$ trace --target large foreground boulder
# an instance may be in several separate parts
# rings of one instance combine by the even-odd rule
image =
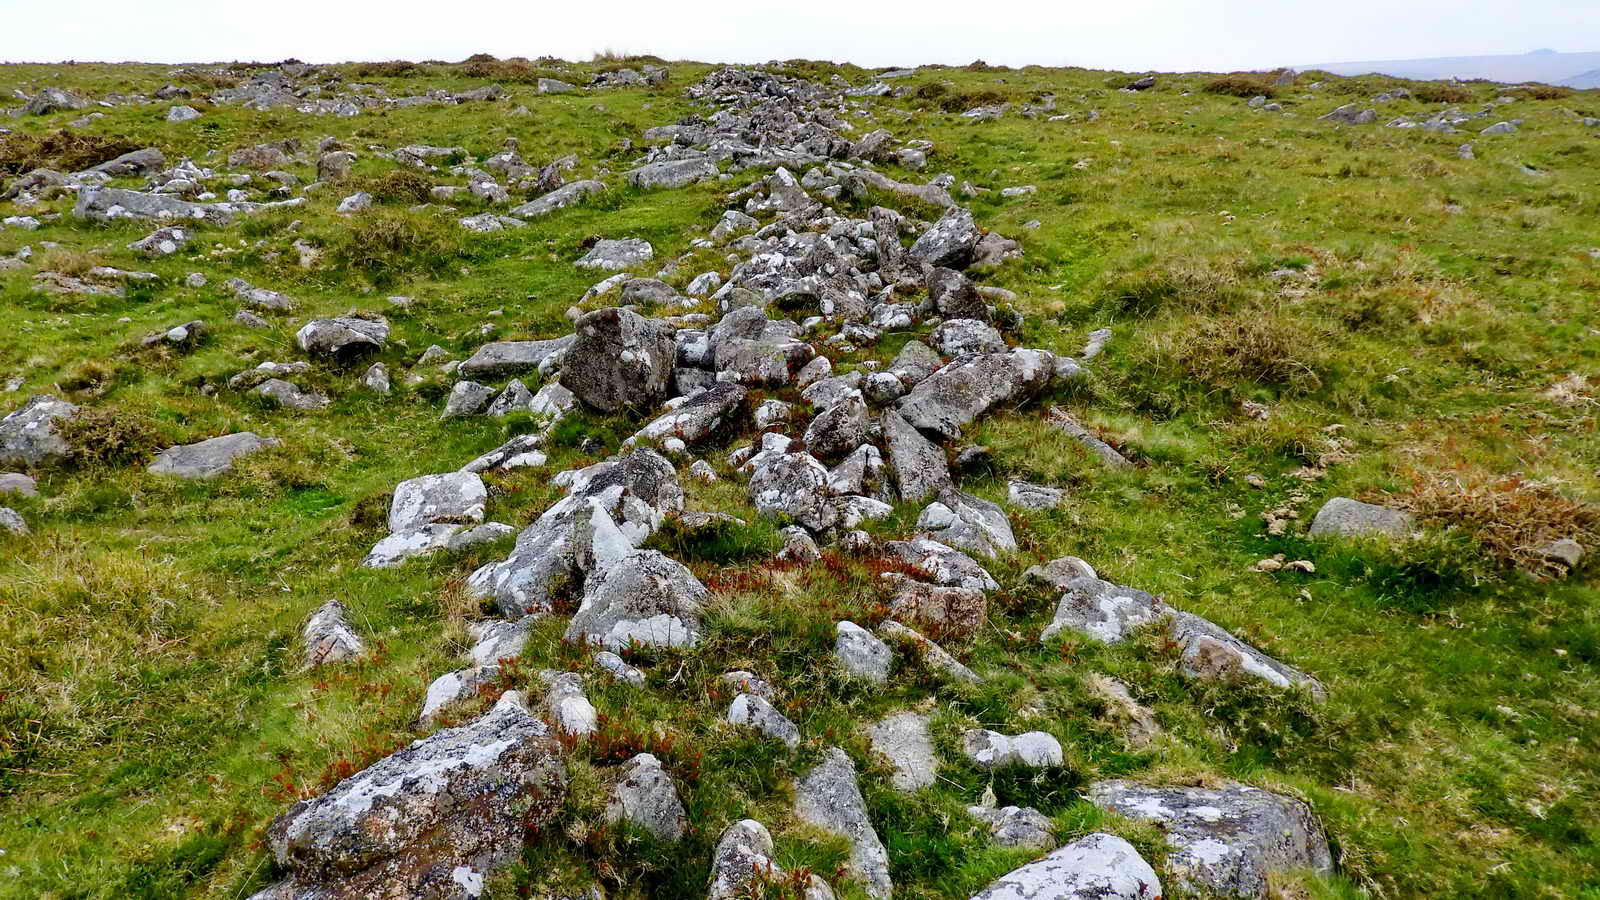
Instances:
[[[673,366],[676,356],[676,341],[672,329],[661,322],[643,317],[627,309],[613,307],[589,312],[576,323],[577,337],[564,356],[560,383],[586,405],[600,412],[615,412],[629,408],[650,408],[667,398],[672,381]]]
[[[1162,886],[1154,870],[1126,840],[1109,834],[1093,833],[1009,873],[974,896],[971,900],[1159,900],[1163,895]]]
[[[403,900],[407,898],[467,898],[480,896],[485,877],[495,868],[519,856],[526,832],[552,819],[563,801],[567,783],[561,748],[546,725],[528,712],[517,692],[508,692],[480,719],[418,741],[341,782],[321,796],[297,803],[268,829],[268,843],[279,864],[289,869],[290,878],[257,894],[255,900]]]
[[[60,422],[76,414],[78,407],[70,402],[48,395],[36,395],[18,409],[0,419],[0,465],[30,466],[65,457],[70,450],[66,442],[58,433],[57,428]]]
[[[1186,891],[1241,897],[1266,897],[1270,875],[1304,868],[1323,874],[1332,871],[1332,858],[1324,831],[1308,806],[1298,799],[1231,782],[1220,789],[1185,787],[1153,787],[1120,779],[1095,783],[1087,794],[1096,806],[1134,818],[1157,823],[1174,849],[1166,863]]]

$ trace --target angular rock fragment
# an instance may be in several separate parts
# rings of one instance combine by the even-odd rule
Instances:
[[[1018,547],[1005,512],[996,504],[952,488],[946,488],[939,493],[939,498],[923,510],[917,521],[917,528],[942,543],[993,558],[1002,553],[1016,551]]]
[[[234,462],[240,458],[281,444],[277,439],[263,438],[251,432],[241,432],[205,440],[194,444],[171,447],[163,451],[148,465],[147,470],[152,473],[190,479],[210,478],[231,471]]]
[[[854,764],[841,748],[834,747],[825,752],[823,761],[796,784],[795,816],[800,820],[845,837],[851,844],[851,855],[846,867],[852,877],[861,883],[868,896],[882,899],[892,896],[893,886],[890,878],[887,851],[873,828],[857,783]]]
[[[869,631],[853,622],[843,621],[836,624],[835,657],[848,674],[879,684],[886,683],[892,660],[892,652],[886,644]]]
[[[1163,895],[1162,886],[1155,872],[1131,844],[1119,837],[1103,833],[1093,833],[1005,875],[974,896],[971,900],[1159,900]]]
[[[656,756],[642,752],[629,760],[618,775],[605,811],[606,822],[626,821],[650,833],[658,840],[674,842],[682,837],[687,827],[687,815],[674,784]]]
[[[890,619],[880,624],[877,631],[883,638],[907,645],[921,658],[925,665],[942,672],[954,680],[971,683],[981,682],[982,678],[952,656],[935,642],[897,621]]]
[[[21,407],[0,419],[0,464],[30,466],[65,457],[71,449],[58,432],[59,424],[77,413],[78,406],[59,398],[43,394],[33,396]]]
[[[938,759],[930,736],[927,717],[913,712],[903,712],[889,716],[869,727],[867,733],[874,750],[889,759],[895,770],[890,782],[897,790],[909,793],[932,785],[935,781],[938,768]]]
[[[314,319],[302,327],[296,334],[297,345],[309,355],[333,360],[341,364],[347,364],[362,355],[382,350],[390,332],[388,322],[380,317],[371,319],[347,316],[330,319]]]
[[[1344,497],[1333,497],[1318,510],[1307,533],[1312,537],[1346,537],[1383,536],[1403,538],[1411,534],[1414,528],[1413,517],[1406,511],[1367,503]]]
[[[347,608],[339,600],[329,600],[314,613],[305,625],[303,633],[306,647],[306,665],[312,667],[352,660],[360,657],[366,653],[365,643],[347,621]]]
[[[727,720],[732,724],[751,727],[791,748],[799,746],[801,736],[797,727],[764,697],[750,693],[740,693],[731,704],[727,713]]]
[[[566,639],[600,644],[613,651],[624,648],[635,642],[650,646],[693,646],[701,637],[700,615],[709,593],[687,568],[655,550],[633,551],[602,572],[590,576],[585,586],[583,599],[566,632]]]
[[[586,405],[601,412],[615,412],[627,408],[649,408],[665,399],[670,387],[676,352],[676,342],[672,330],[662,323],[621,308],[606,308],[586,314],[576,322],[577,338],[564,354],[561,383]]]

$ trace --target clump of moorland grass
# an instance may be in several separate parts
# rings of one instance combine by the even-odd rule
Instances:
[[[1201,89],[1206,92],[1244,98],[1251,98],[1258,96],[1275,97],[1279,90],[1271,83],[1258,75],[1237,73],[1218,77],[1205,84]]]
[[[1477,96],[1471,91],[1459,85],[1443,82],[1427,82],[1416,85],[1410,89],[1413,97],[1421,102],[1458,104],[1472,102]]]
[[[120,466],[145,462],[166,444],[153,419],[141,413],[124,408],[108,407],[80,408],[79,412],[58,425],[58,433],[69,446],[68,462],[75,466]]]
[[[453,223],[424,219],[402,212],[376,211],[355,219],[337,234],[332,245],[332,259],[337,266],[360,273],[375,286],[387,286],[408,275],[439,275],[459,259],[461,247],[459,231]]]
[[[365,188],[377,202],[415,204],[428,202],[431,198],[431,191],[434,185],[428,178],[415,171],[404,169],[396,169],[368,181]]]
[[[1567,497],[1548,483],[1526,480],[1519,476],[1492,477],[1481,473],[1435,473],[1415,473],[1409,492],[1386,500],[1413,512],[1422,522],[1446,529],[1458,529],[1471,537],[1479,549],[1503,569],[1519,569],[1538,575],[1562,575],[1565,569],[1545,556],[1543,549],[1553,542],[1570,537],[1586,548],[1600,547],[1600,506]]]
[[[64,171],[80,171],[137,149],[140,145],[119,137],[110,137],[59,130],[42,134],[33,134],[19,131],[0,135],[0,174],[19,175],[37,168],[48,168]]]
[[[1242,266],[1237,261],[1165,255],[1151,258],[1141,266],[1106,277],[1098,289],[1101,311],[1113,315],[1129,315],[1144,318],[1167,312],[1202,314],[1222,312],[1235,308],[1251,296],[1244,284]]]

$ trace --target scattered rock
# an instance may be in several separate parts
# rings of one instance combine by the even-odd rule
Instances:
[[[365,643],[347,621],[347,609],[339,600],[328,600],[310,618],[304,628],[307,666],[312,667],[354,660],[364,655],[366,651]]]
[[[1103,833],[1093,833],[1007,874],[974,896],[971,900],[1156,900],[1163,896],[1162,886],[1155,872],[1131,844],[1119,837]]]
[[[380,318],[339,317],[332,319],[313,319],[296,332],[296,340],[299,347],[309,355],[333,360],[341,364],[348,364],[361,355],[381,351],[386,343],[390,330],[387,320]]]
[[[835,657],[848,674],[878,684],[886,683],[893,656],[889,647],[869,631],[850,621],[841,621],[836,624]]]
[[[694,646],[701,637],[700,615],[709,593],[687,568],[656,550],[631,551],[609,568],[590,577],[586,583],[582,602],[566,630],[566,640],[594,642],[616,652],[636,642],[648,646]]]
[[[873,828],[857,783],[854,764],[842,749],[834,747],[824,752],[823,761],[796,784],[795,816],[802,821],[840,835],[851,842],[852,852],[846,867],[852,877],[861,883],[868,896],[882,900],[892,895],[887,852]]]
[[[740,693],[731,704],[726,718],[732,724],[750,727],[793,748],[799,745],[801,738],[798,728],[766,699],[752,693]]]
[[[602,412],[653,406],[665,399],[670,388],[676,352],[676,342],[672,330],[660,322],[642,317],[626,309],[613,307],[590,312],[578,320],[576,327],[577,338],[564,355],[561,383],[586,405]]]
[[[890,782],[897,790],[909,793],[934,784],[938,768],[938,759],[930,736],[927,717],[913,712],[902,712],[890,716],[869,727],[866,732],[874,750],[889,759],[895,770]]]
[[[154,474],[167,475],[188,479],[200,479],[211,478],[231,471],[236,460],[245,456],[280,445],[278,440],[259,436],[252,432],[242,432],[204,440],[194,444],[171,447],[163,451],[148,465],[147,470]]]
[[[985,729],[972,729],[963,733],[962,752],[980,768],[991,770],[1012,766],[1039,768],[1062,766],[1064,759],[1062,748],[1058,740],[1046,732],[1036,731],[1010,736]]]
[[[71,449],[57,431],[58,424],[76,414],[79,408],[70,402],[48,395],[34,395],[21,407],[0,419],[0,464],[31,466],[65,457]]]
[[[1327,501],[1316,514],[1308,532],[1310,537],[1348,537],[1383,536],[1403,538],[1411,534],[1414,526],[1412,516],[1406,511],[1366,503],[1346,497],[1335,497]]]
[[[687,816],[675,786],[657,758],[650,753],[640,753],[626,763],[613,786],[611,798],[606,808],[605,817],[608,822],[626,821],[648,832],[661,841],[674,842],[682,838],[687,826]]]
[[[996,504],[952,488],[946,488],[939,493],[938,499],[925,508],[919,516],[916,527],[941,543],[994,558],[1000,554],[1017,550],[1018,546],[1004,511]]]
[[[600,240],[586,254],[575,263],[578,267],[606,271],[616,271],[629,268],[650,260],[654,254],[653,248],[646,240],[634,238],[616,240]]]

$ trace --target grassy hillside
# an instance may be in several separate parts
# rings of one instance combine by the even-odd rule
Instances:
[[[844,849],[791,819],[791,779],[832,743],[868,759],[861,725],[897,708],[925,706],[946,752],[964,727],[1053,731],[1068,748],[1063,770],[994,784],[1002,801],[1041,808],[1064,840],[1093,829],[1125,834],[1161,869],[1158,833],[1096,811],[1076,789],[1100,776],[1245,781],[1307,798],[1336,844],[1337,874],[1286,880],[1283,897],[1600,897],[1600,609],[1592,563],[1560,578],[1532,551],[1559,536],[1600,548],[1600,127],[1600,93],[1461,86],[1467,112],[1506,93],[1517,99],[1465,128],[1520,118],[1518,134],[1479,136],[1381,127],[1396,115],[1426,118],[1445,106],[1411,97],[1380,105],[1378,125],[1343,126],[1316,117],[1405,83],[1371,76],[1232,91],[1269,94],[1283,111],[1254,109],[1203,74],[1165,75],[1137,94],[1114,72],[924,68],[850,114],[859,135],[878,127],[933,142],[925,171],[883,170],[919,184],[940,171],[993,190],[967,199],[979,225],[1020,241],[1026,255],[982,278],[1017,293],[1022,345],[1075,354],[1093,328],[1115,332],[1082,388],[1053,398],[1142,464],[1127,473],[1102,470],[1031,405],[984,419],[969,436],[991,452],[963,489],[1003,501],[1008,477],[1068,487],[1068,507],[1012,517],[1022,549],[991,568],[1002,587],[984,630],[951,649],[988,681],[956,688],[915,670],[879,692],[848,682],[826,665],[839,617],[870,618],[881,599],[870,564],[836,553],[809,567],[773,563],[777,527],[754,516],[737,481],[684,482],[691,508],[732,512],[751,524],[714,535],[657,535],[715,592],[709,641],[695,652],[643,654],[652,682],[644,692],[590,679],[604,734],[575,755],[572,799],[496,889],[515,897],[600,881],[612,897],[703,897],[709,849],[728,822],[754,816],[773,829],[782,863],[832,873]],[[662,262],[689,251],[761,170],[670,191],[623,187],[647,128],[703,112],[684,92],[713,67],[675,62],[665,85],[539,95],[539,74],[585,83],[603,62],[553,69],[534,64],[321,67],[399,96],[504,84],[507,100],[336,117],[188,101],[203,117],[169,125],[166,101],[0,120],[0,170],[8,178],[43,164],[66,170],[98,137],[224,170],[231,149],[292,136],[311,149],[286,168],[313,182],[317,140],[331,135],[359,154],[352,183],[312,194],[305,206],[202,229],[186,251],[151,261],[125,248],[151,225],[47,220],[35,231],[0,226],[0,259],[31,246],[28,264],[0,274],[0,390],[0,414],[45,391],[87,407],[72,460],[38,470],[39,498],[1,497],[34,532],[0,541],[0,896],[240,898],[275,879],[263,829],[290,804],[425,733],[413,725],[427,683],[459,665],[468,623],[484,613],[461,589],[466,574],[509,551],[511,540],[379,571],[360,568],[398,480],[457,469],[528,423],[438,418],[453,377],[410,366],[432,344],[461,360],[486,341],[567,335],[566,312],[600,276],[571,266],[591,238],[646,237]],[[1109,648],[1075,636],[1039,643],[1055,601],[1021,580],[1027,566],[1067,554],[1223,625],[1327,684],[1326,704],[1245,685],[1208,686],[1179,679],[1173,649],[1155,638]],[[478,201],[419,211],[378,151],[415,143],[461,147],[481,161],[512,138],[535,166],[573,153],[579,176],[606,180],[607,192],[514,231],[472,236],[455,224]],[[954,761],[937,787],[908,798],[863,778],[901,898],[965,898],[1030,855],[996,849],[963,810],[990,780]],[[323,412],[274,410],[224,384],[259,361],[303,359],[292,335],[309,316],[382,312],[395,330],[383,354],[398,390],[382,399],[354,388],[361,371],[319,367],[302,383],[334,398]],[[694,830],[674,848],[599,826],[599,768],[647,747],[679,777]],[[494,518],[522,527],[561,495],[550,476],[604,458],[639,421],[583,414],[553,433],[548,466],[492,476]],[[169,81],[208,93],[235,76],[140,65],[0,66],[0,94],[59,86],[92,95],[151,93]],[[733,667],[756,670],[779,684],[807,741],[793,753],[720,722],[729,698],[716,679]],[[1311,542],[1303,525],[1333,495],[1411,508],[1427,533],[1405,544]],[[213,482],[176,482],[144,472],[158,449],[246,429],[283,441]],[[328,598],[342,599],[378,651],[359,666],[303,671],[300,626]],[[1168,735],[1148,750],[1129,750],[1082,683],[1094,671],[1119,676],[1157,713]],[[119,298],[43,292],[33,275],[99,265],[157,273]],[[261,332],[233,325],[232,277],[294,296],[299,309]],[[505,681],[520,686],[538,669],[589,665],[551,616]],[[143,336],[197,318],[213,327],[195,352],[141,348]],[[867,83],[870,72],[795,61],[773,68],[822,82]],[[672,281],[729,265],[718,250],[699,250]],[[365,186],[379,198],[370,212],[336,214],[339,199]],[[0,201],[0,217],[69,211],[70,194],[29,209]],[[905,536],[918,510],[905,503],[874,534]],[[1274,554],[1314,563],[1314,571],[1255,571]],[[1013,103],[1001,119],[974,123],[963,110]],[[1056,110],[1028,119],[1019,110],[1053,94]],[[892,356],[900,337],[844,363]]]

